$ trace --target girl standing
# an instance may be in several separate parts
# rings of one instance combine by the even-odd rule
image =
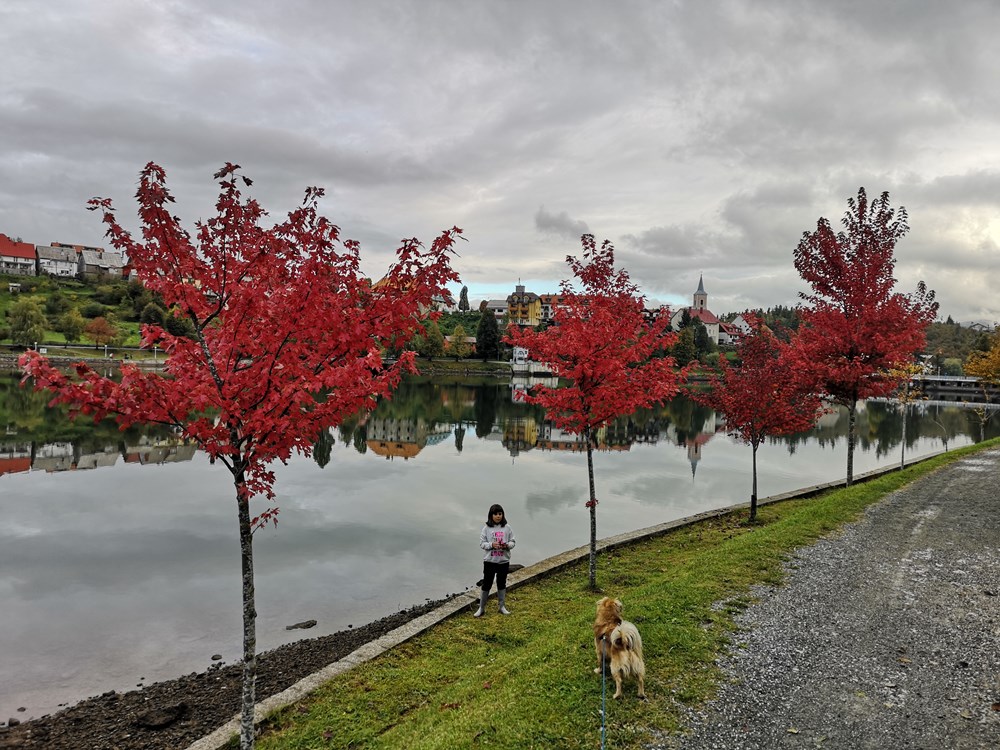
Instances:
[[[494,578],[497,583],[499,612],[504,615],[512,614],[505,606],[506,582],[510,561],[510,550],[516,545],[512,528],[508,525],[503,508],[498,504],[494,504],[489,508],[486,523],[480,534],[480,546],[484,551],[483,579],[479,607],[474,616],[481,617],[485,611],[485,606]]]

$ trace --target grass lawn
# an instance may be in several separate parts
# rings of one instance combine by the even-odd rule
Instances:
[[[671,731],[680,727],[682,704],[697,704],[711,696],[720,677],[714,662],[726,650],[734,625],[732,616],[751,602],[750,586],[757,583],[778,584],[783,580],[783,563],[796,548],[809,544],[859,516],[865,508],[896,489],[968,453],[1000,444],[998,440],[957,450],[884,477],[809,499],[793,500],[760,507],[758,525],[745,525],[745,511],[695,524],[598,556],[598,593],[588,589],[586,561],[511,591],[507,600],[513,616],[501,617],[492,598],[486,617],[476,619],[464,611],[398,647],[332,680],[303,702],[280,711],[269,719],[257,744],[262,750],[332,748],[505,748],[591,748],[600,747],[602,684],[595,668],[591,629],[598,597],[609,594],[623,600],[625,617],[638,625],[644,640],[648,702],[637,701],[634,685],[627,685],[624,700],[612,702],[613,682],[607,692],[607,747],[639,749],[650,737],[649,728]]]

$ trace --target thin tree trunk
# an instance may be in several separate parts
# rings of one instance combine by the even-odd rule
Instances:
[[[857,401],[855,398],[848,407],[849,411],[848,449],[847,458],[847,467],[846,486],[851,486],[853,482],[853,470],[854,452],[856,437],[856,411]]]
[[[902,405],[902,437],[901,460],[900,468],[901,470],[905,469],[905,454],[907,430],[907,404],[905,401]]]
[[[236,480],[241,556],[243,608],[243,660],[240,750],[253,750],[255,742],[254,719],[256,666],[255,601],[255,593],[253,563],[253,542],[249,504],[249,498],[243,496],[243,482],[241,477]]]
[[[752,444],[752,490],[749,520],[752,524],[756,520],[757,512],[757,492],[758,488],[757,481],[757,463],[756,458],[758,443]]]
[[[595,485],[593,466],[592,435],[589,427],[584,432],[586,443],[589,487],[590,535],[589,568],[589,587],[596,590],[596,543],[597,537],[596,514],[596,507],[597,503]]]

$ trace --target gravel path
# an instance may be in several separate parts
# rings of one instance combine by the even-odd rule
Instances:
[[[1000,451],[994,450],[964,459],[888,496],[840,534],[801,550],[789,564],[790,578],[783,587],[758,591],[761,601],[740,615],[734,653],[721,665],[729,679],[716,699],[691,716],[691,734],[653,746],[680,750],[790,748],[923,750],[1000,748]]]

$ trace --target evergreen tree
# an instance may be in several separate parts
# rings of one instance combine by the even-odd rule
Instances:
[[[497,399],[496,386],[489,384],[478,388],[475,395],[474,408],[474,413],[476,421],[476,438],[484,438],[492,432],[496,417]]]
[[[706,327],[701,320],[695,319],[692,326],[696,358],[700,359],[716,350],[716,348],[709,335]]]
[[[477,349],[477,353],[485,362],[490,356],[499,359],[500,333],[495,317],[487,311],[481,316],[476,336],[477,341],[476,345]]]
[[[463,286],[460,293],[460,298],[459,302],[458,307],[461,312],[468,312],[470,308],[468,297],[468,290],[467,286]]]
[[[697,358],[697,350],[695,344],[693,329],[689,326],[682,328],[672,349],[672,355],[674,359],[678,364],[683,365],[688,363]]]
[[[335,442],[329,428],[322,428],[319,433],[313,448],[313,458],[317,465],[322,469],[329,463],[331,456],[333,446]]]

